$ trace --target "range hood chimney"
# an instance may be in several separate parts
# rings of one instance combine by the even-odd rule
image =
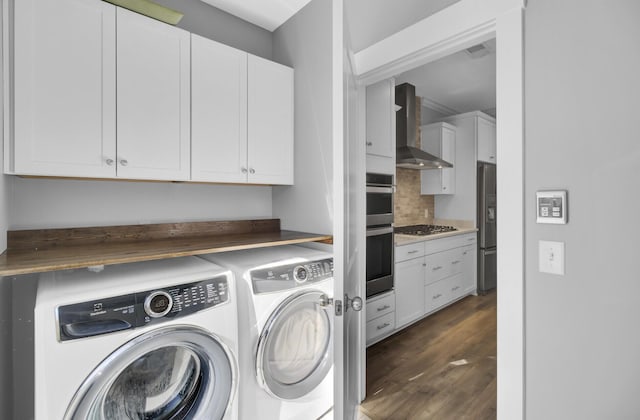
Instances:
[[[416,103],[415,86],[408,83],[404,83],[395,87],[395,104],[401,107],[396,113],[396,167],[421,170],[425,169],[446,168],[454,167],[451,163],[445,161],[416,147],[417,143],[416,138],[417,133],[416,126]]]

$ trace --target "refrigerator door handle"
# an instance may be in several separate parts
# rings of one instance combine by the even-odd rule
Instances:
[[[497,253],[497,249],[495,248],[491,248],[493,249],[483,249],[484,255],[493,255]]]

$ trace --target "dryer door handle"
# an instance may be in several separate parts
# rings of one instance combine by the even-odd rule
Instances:
[[[82,338],[124,330],[133,327],[129,323],[123,320],[115,319],[104,319],[95,321],[72,323],[63,325],[62,328],[64,334],[71,338]]]

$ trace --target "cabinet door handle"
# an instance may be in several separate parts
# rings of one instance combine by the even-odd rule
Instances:
[[[370,141],[368,141],[367,143],[366,141],[366,146],[371,146],[374,144]]]
[[[388,305],[384,305],[384,306],[377,308],[378,313],[379,312],[390,308],[390,306]]]
[[[435,266],[437,267],[433,267],[432,270],[432,271],[436,271],[442,269],[442,266]]]
[[[120,165],[122,166],[126,166],[128,165],[128,161],[125,159],[121,159],[120,161]]]
[[[245,174],[248,172],[247,168],[243,167],[242,166],[241,171],[244,175]]]
[[[443,186],[443,190],[446,190],[448,188],[445,186]]]
[[[457,286],[451,289],[452,291],[453,292],[459,289],[460,287],[461,286]]]
[[[255,174],[256,171],[254,170],[256,169],[250,168],[249,171],[250,174]]]
[[[443,295],[439,294],[436,294],[438,295],[434,295],[432,299],[434,300],[439,298]]]
[[[495,156],[491,156],[488,158],[492,159],[495,159]]]
[[[381,330],[391,325],[388,323],[384,323],[384,324],[377,326],[377,330]]]
[[[422,266],[425,267],[428,265],[425,263],[423,263]]]
[[[109,158],[110,159],[106,159],[106,161],[105,161],[108,166],[114,166],[112,165],[116,162],[114,160]]]

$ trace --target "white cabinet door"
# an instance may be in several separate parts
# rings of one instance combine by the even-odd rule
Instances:
[[[396,297],[396,328],[399,328],[424,315],[424,291],[425,279],[424,258],[418,258],[401,262],[395,265],[395,274],[394,285]]]
[[[421,194],[425,195],[444,194],[455,194],[456,190],[455,186],[456,180],[455,153],[455,146],[456,134],[455,127],[446,123],[435,123],[421,127],[421,148],[429,153],[438,157],[454,165],[454,168],[430,169],[421,171]]]
[[[462,285],[463,283],[464,292],[475,292],[477,285],[477,249],[476,244],[462,247],[463,269],[463,278]]]
[[[366,87],[366,153],[368,154],[392,158],[395,156],[395,84],[394,79],[387,79],[370,86]]]
[[[477,160],[496,164],[496,124],[479,117],[477,119],[477,135],[478,153]]]
[[[248,182],[262,184],[293,184],[294,105],[294,88],[293,69],[249,54],[248,64]]]
[[[190,33],[180,29],[118,7],[117,12],[117,151],[118,177],[141,179],[174,180],[188,180],[190,176]]]
[[[199,36],[191,34],[191,78],[192,146],[191,180],[199,181],[241,183],[246,182],[248,173],[247,160],[247,53]]]
[[[96,0],[60,0],[56,1],[20,0],[14,2],[14,40],[15,44],[14,69],[15,104],[14,113],[13,162],[4,170],[20,174],[90,177],[115,177],[116,140],[115,101],[115,29],[115,6]]]

